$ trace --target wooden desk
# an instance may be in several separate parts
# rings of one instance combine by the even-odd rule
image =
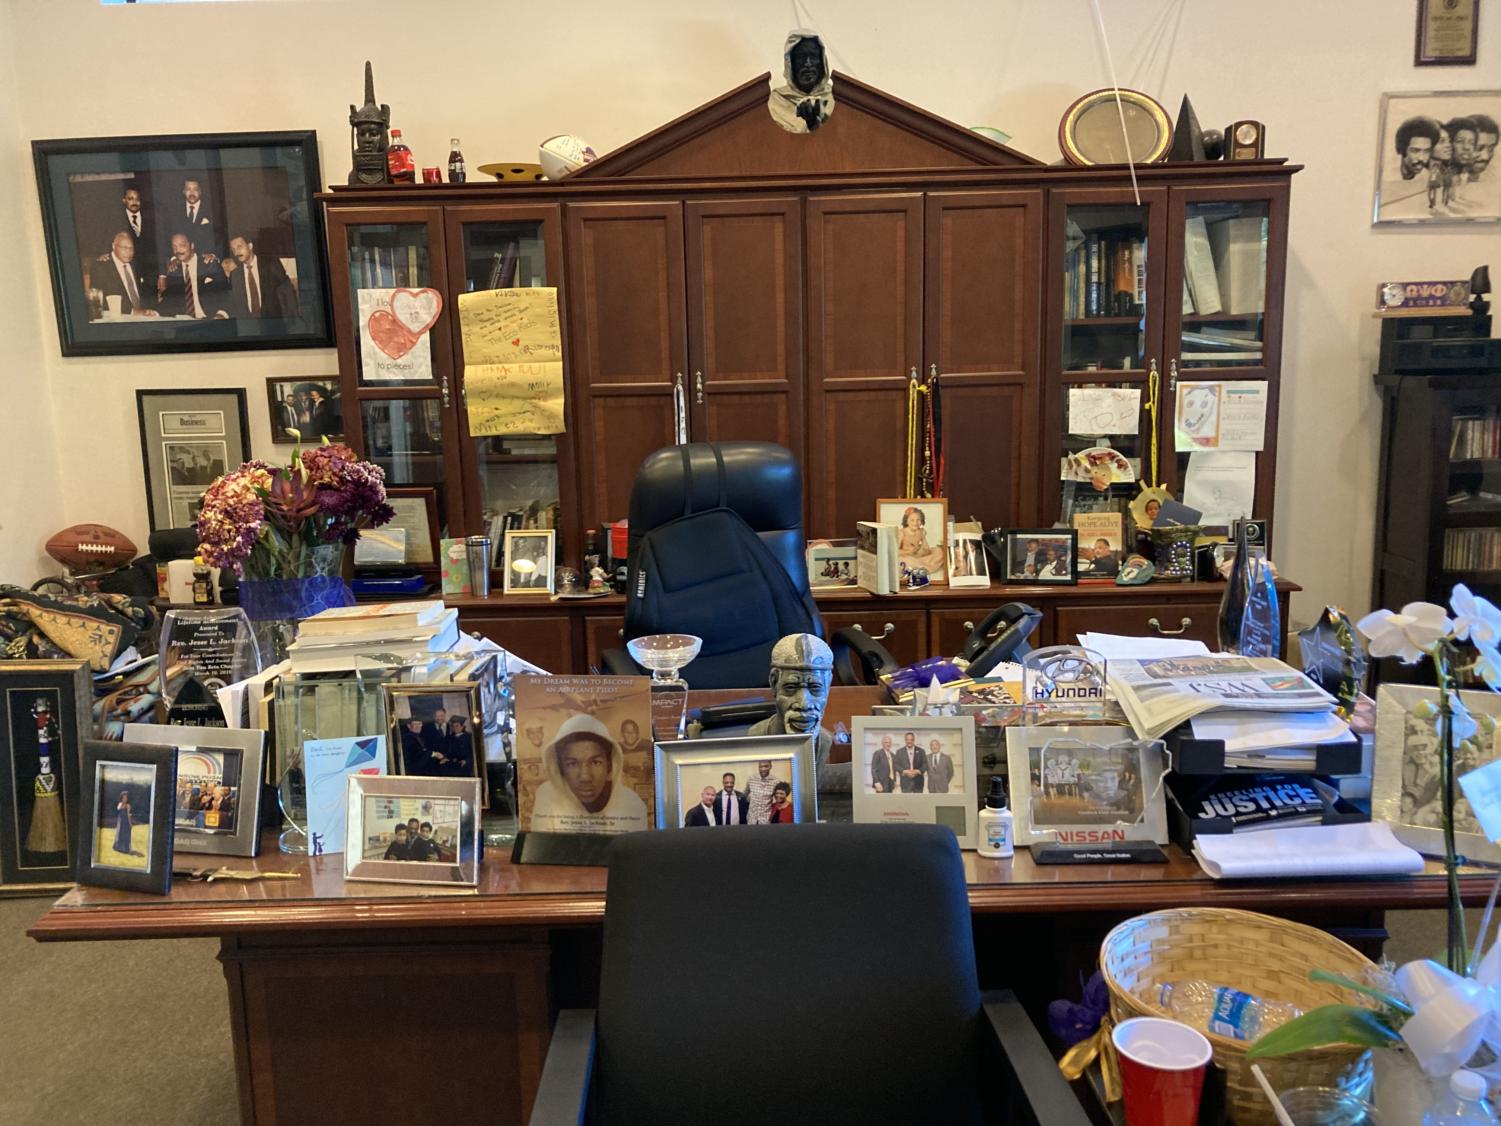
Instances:
[[[231,866],[296,874],[292,880],[204,884],[178,880],[166,898],[85,886],[66,893],[28,933],[40,941],[216,937],[227,981],[243,1123],[282,1126],[312,1121],[362,1126],[418,1105],[432,1121],[524,1122],[535,1090],[557,1008],[595,1004],[607,870],[511,864],[506,848],[489,850],[477,890],[344,882],[342,856],[304,857],[281,854],[270,832],[256,860],[228,859]],[[1373,955],[1379,953],[1386,908],[1443,908],[1447,890],[1437,864],[1415,879],[1212,882],[1183,851],[1170,846],[1165,866],[1036,866],[1025,851],[1005,861],[964,853],[982,988],[1012,987],[1036,1015],[1051,998],[1076,993],[1080,970],[1093,968],[1102,934],[1125,917],[1164,907],[1203,905],[1256,909],[1327,928]],[[440,1052],[390,1052],[392,1021],[413,1019],[430,1028]],[[878,689],[836,688],[825,721],[836,726],[883,698]],[[1484,902],[1493,876],[1479,873],[1461,881],[1468,902]],[[746,698],[753,690],[691,694],[693,707]],[[224,863],[225,858],[179,856],[177,869]]]

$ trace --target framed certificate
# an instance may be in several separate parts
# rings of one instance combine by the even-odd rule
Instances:
[[[1480,0],[1418,0],[1414,65],[1474,65],[1477,59],[1478,8]]]

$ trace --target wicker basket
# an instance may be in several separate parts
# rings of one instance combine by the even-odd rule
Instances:
[[[1359,999],[1346,989],[1308,980],[1308,971],[1317,968],[1360,979],[1372,963],[1356,950],[1323,931],[1257,913],[1217,908],[1185,908],[1152,912],[1123,922],[1108,934],[1101,947],[1101,971],[1109,991],[1112,1016],[1116,1022],[1139,1016],[1172,1017],[1155,1003],[1159,984],[1197,979],[1295,1005],[1304,1011],[1328,1003],[1351,1003]],[[1353,1046],[1332,1046],[1259,1062],[1275,1091],[1301,1086],[1360,1086],[1369,1081],[1370,1061],[1368,1050]],[[1227,1112],[1236,1124],[1275,1122],[1275,1117],[1249,1068],[1248,1043],[1204,1031],[1213,1048],[1214,1060],[1227,1074]]]

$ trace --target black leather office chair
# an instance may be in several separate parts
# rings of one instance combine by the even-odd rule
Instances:
[[[941,826],[797,825],[720,831],[685,829],[620,837],[611,849],[599,1009],[560,1012],[531,1118],[532,1126],[713,1123],[717,1126],[779,1122],[891,1124],[1039,1123],[1084,1126],[1088,1119],[1020,1005],[1009,993],[982,994],[978,988],[966,885],[955,837]]]
[[[703,650],[682,674],[693,688],[739,688],[765,686],[772,646],[785,634],[804,632],[822,635],[822,623],[809,588],[802,521],[802,484],[800,470],[790,450],[770,442],[689,443],[657,450],[644,461],[632,486],[629,516],[629,573],[624,635],[625,640],[657,632],[687,633],[704,638]],[[602,654],[606,672],[629,675],[644,673],[622,649]],[[643,560],[642,545],[651,536],[650,557]]]

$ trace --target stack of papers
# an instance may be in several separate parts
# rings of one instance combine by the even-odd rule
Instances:
[[[1201,835],[1195,839],[1193,854],[1207,874],[1216,879],[1335,876],[1384,876],[1420,874],[1424,868],[1423,856],[1399,842],[1386,822],[1284,828],[1249,834]]]
[[[1194,716],[1219,709],[1264,712],[1327,712],[1335,709],[1335,699],[1302,673],[1274,658],[1248,658],[1232,656],[1174,657],[1143,660],[1119,659],[1108,664],[1108,680],[1117,700],[1140,739],[1155,739]]]
[[[326,610],[299,623],[297,640],[287,648],[294,673],[344,671],[380,659],[399,663],[449,651],[457,642],[460,634],[456,609],[446,608],[441,601],[354,605]]]
[[[1191,724],[1195,739],[1222,741],[1225,749],[1225,766],[1230,767],[1287,771],[1313,771],[1316,766],[1317,749],[1323,745],[1355,744],[1357,739],[1345,721],[1332,711],[1294,713],[1217,710],[1193,717]]]

